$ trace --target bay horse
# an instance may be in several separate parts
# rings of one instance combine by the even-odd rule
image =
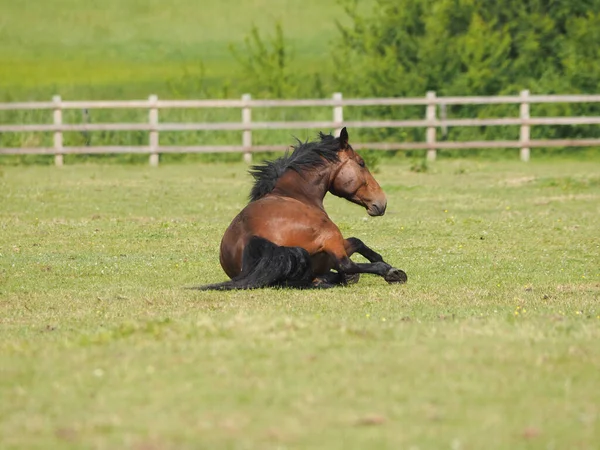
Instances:
[[[406,273],[386,263],[380,254],[368,247],[359,238],[344,239],[340,230],[327,215],[322,202],[327,192],[364,207],[370,216],[381,216],[386,212],[387,200],[385,194],[366,166],[364,161],[348,143],[348,131],[342,128],[339,138],[319,132],[319,140],[293,145],[293,152],[273,161],[253,166],[250,171],[255,180],[248,205],[235,217],[225,232],[220,245],[220,264],[231,281],[191,288],[203,290],[251,289],[273,286],[299,288],[326,288],[358,281],[359,273],[378,274],[389,283],[403,283],[407,281]],[[357,252],[367,259],[370,263],[355,263],[349,257]]]

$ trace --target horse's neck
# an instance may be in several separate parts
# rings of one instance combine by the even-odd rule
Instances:
[[[271,194],[281,196],[294,198],[308,204],[313,204],[318,207],[323,208],[323,200],[329,188],[329,170],[308,171],[300,173],[294,170],[287,170],[278,180]]]

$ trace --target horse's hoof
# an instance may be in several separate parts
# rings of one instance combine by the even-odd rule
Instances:
[[[360,278],[360,273],[356,273],[354,274],[349,274],[345,275],[344,284],[346,285],[357,284]]]
[[[393,268],[391,268],[387,273],[384,278],[388,283],[393,284],[402,284],[407,282],[407,274],[403,271],[399,269]]]
[[[335,287],[339,285],[330,283],[324,280],[318,279],[318,280],[313,282],[312,284],[312,288],[317,289],[330,289]]]

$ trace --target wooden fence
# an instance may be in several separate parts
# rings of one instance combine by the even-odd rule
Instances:
[[[53,147],[9,148],[0,148],[0,154],[54,154],[56,165],[63,165],[63,154],[120,153],[149,153],[150,165],[158,165],[160,153],[219,152],[242,152],[245,160],[250,163],[252,152],[284,150],[287,145],[252,145],[252,131],[268,129],[308,129],[339,130],[343,125],[352,128],[385,128],[420,127],[425,128],[425,140],[421,142],[387,143],[352,143],[356,149],[393,150],[426,149],[428,160],[435,160],[437,149],[499,148],[519,148],[522,161],[529,161],[531,147],[545,147],[600,146],[600,139],[570,139],[530,140],[531,125],[579,125],[600,124],[600,117],[530,117],[530,105],[542,103],[600,103],[600,95],[530,95],[528,91],[522,91],[519,96],[465,97],[437,97],[434,91],[421,98],[393,98],[343,99],[341,92],[334,94],[332,99],[278,100],[252,100],[250,95],[245,93],[240,100],[160,100],[152,94],[147,100],[133,101],[62,101],[58,95],[50,102],[0,103],[0,110],[53,110],[53,124],[0,124],[0,133],[53,132]],[[148,146],[99,146],[69,147],[63,146],[63,133],[72,131],[86,132],[95,131],[148,131]],[[159,133],[165,131],[193,131],[198,130],[241,130],[241,145],[181,146],[160,146]],[[520,126],[520,139],[512,141],[501,141],[495,140],[458,142],[436,141],[436,128],[461,127],[504,126]],[[63,110],[72,109],[148,109],[148,123],[95,123],[69,124],[63,122]],[[241,110],[241,122],[185,123],[163,123],[159,121],[159,111],[171,108],[237,108]],[[420,106],[425,107],[425,118],[421,120],[374,120],[344,121],[343,107],[348,106]],[[252,109],[271,107],[332,107],[332,121],[296,121],[262,122],[252,121]],[[520,116],[512,118],[500,118],[446,119],[445,108],[452,105],[486,105],[491,104],[520,104]]]

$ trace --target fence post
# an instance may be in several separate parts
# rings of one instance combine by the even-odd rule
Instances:
[[[340,105],[334,105],[333,112],[333,121],[335,124],[335,137],[339,136],[343,125],[343,107],[340,103]],[[333,94],[333,98],[334,102],[341,102],[343,98],[342,93],[338,92]]]
[[[54,143],[55,163],[56,166],[63,166],[63,137],[62,130],[58,129],[59,130],[55,130],[53,139]],[[61,96],[57,95],[53,96],[53,98],[55,105],[53,112],[53,121],[54,125],[58,126],[62,126],[62,113]]]
[[[441,128],[442,140],[446,141],[448,134],[448,126],[446,125],[447,113],[447,106],[444,102],[439,105],[440,107],[440,114]]]
[[[252,120],[252,112],[249,106],[244,105],[242,109],[242,123],[246,126],[243,131],[242,140],[243,152],[243,158],[244,162],[248,164],[252,163],[252,154],[251,150],[252,144],[252,131],[249,126]],[[247,102],[251,101],[251,94],[242,94],[242,102]]]
[[[427,153],[427,161],[436,161],[436,150],[435,146],[436,138],[436,126],[428,126],[426,131]],[[427,91],[426,98],[429,102],[426,108],[426,121],[436,121],[436,102],[435,104],[436,95],[435,91]]]
[[[520,130],[520,138],[521,144],[520,157],[522,161],[527,162],[530,160],[530,148],[526,146],[530,140],[530,126],[522,123]],[[530,118],[530,110],[528,96],[529,98],[529,90],[522,90],[520,94],[522,101],[520,105],[520,116],[521,120],[525,120]]]
[[[150,165],[154,167],[158,166],[159,162],[159,133],[157,128],[159,119],[157,104],[158,99],[157,95],[150,95],[148,99],[150,104],[149,115],[149,125],[150,123],[149,140],[150,154],[149,161]]]

